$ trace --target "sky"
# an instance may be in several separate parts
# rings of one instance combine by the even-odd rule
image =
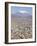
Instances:
[[[11,6],[11,14],[23,13],[21,14],[27,13],[31,15],[32,15],[32,7],[23,7],[15,6]]]

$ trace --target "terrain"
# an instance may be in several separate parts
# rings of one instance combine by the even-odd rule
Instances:
[[[11,14],[11,39],[27,39],[32,38],[32,15],[26,14]]]

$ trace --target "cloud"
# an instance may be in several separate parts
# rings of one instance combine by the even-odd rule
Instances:
[[[29,13],[26,11],[18,11],[21,13]]]

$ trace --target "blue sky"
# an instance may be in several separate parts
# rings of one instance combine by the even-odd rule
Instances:
[[[32,15],[32,7],[21,7],[15,6],[11,6],[11,14],[23,13],[27,13]]]

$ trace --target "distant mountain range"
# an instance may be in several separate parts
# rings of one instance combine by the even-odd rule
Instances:
[[[11,22],[23,23],[31,23],[32,21],[32,15],[28,14],[12,14],[11,17]]]
[[[18,13],[16,14],[11,14],[12,17],[32,17],[32,15],[26,13],[24,14]]]

